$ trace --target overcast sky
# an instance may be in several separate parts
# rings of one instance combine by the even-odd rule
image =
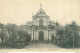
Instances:
[[[42,3],[43,6],[42,6],[47,15],[49,15],[51,20],[55,21],[53,22],[57,21],[61,24],[64,25],[69,23],[73,20],[75,20],[77,23],[78,24],[80,25],[80,0],[41,0],[43,1],[39,0],[0,0],[0,22],[4,24],[11,23],[19,25],[26,24],[27,21],[31,21],[32,19],[32,11],[34,15],[35,15],[37,11],[38,11],[40,7],[40,3]]]

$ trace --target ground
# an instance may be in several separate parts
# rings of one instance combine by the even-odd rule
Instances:
[[[59,46],[55,45],[53,44],[55,43],[43,43],[39,42],[37,43],[31,43],[27,46],[23,48],[26,49],[61,49]]]

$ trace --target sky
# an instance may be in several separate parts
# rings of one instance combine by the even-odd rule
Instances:
[[[27,23],[27,21],[32,21],[32,11],[34,16],[39,9],[40,7],[41,2],[42,4],[42,6],[47,15],[49,15],[51,20],[55,22],[57,21],[62,25],[68,24],[72,22],[72,21],[76,21],[77,24],[80,25],[80,0],[0,0],[0,22],[4,24],[10,23],[19,25],[23,25]]]

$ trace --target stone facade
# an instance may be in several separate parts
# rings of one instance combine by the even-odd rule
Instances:
[[[27,30],[28,32],[31,36],[31,40],[42,41],[50,41],[54,35],[55,38],[56,34],[56,23],[54,23],[54,22],[50,20],[50,16],[47,15],[42,8],[42,6],[40,6],[40,8],[36,15],[33,15],[32,17],[32,21],[28,21],[27,24]]]

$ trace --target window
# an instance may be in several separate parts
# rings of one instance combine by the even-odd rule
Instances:
[[[41,18],[39,21],[39,26],[43,26],[43,20]]]

